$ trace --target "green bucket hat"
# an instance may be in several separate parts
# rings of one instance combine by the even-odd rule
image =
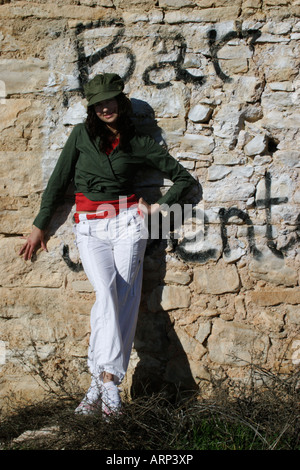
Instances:
[[[88,107],[101,101],[110,99],[118,95],[123,91],[124,87],[124,83],[120,76],[116,74],[110,73],[106,73],[97,75],[84,86],[85,95],[88,101]]]

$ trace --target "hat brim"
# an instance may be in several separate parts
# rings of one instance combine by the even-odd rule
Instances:
[[[93,96],[88,102],[88,106],[89,106],[93,105],[102,101],[111,99],[120,94],[123,91],[117,90],[119,91],[101,92]]]

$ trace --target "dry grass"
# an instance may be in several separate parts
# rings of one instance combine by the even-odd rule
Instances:
[[[106,422],[101,416],[87,417],[74,415],[74,409],[78,402],[78,397],[59,398],[50,394],[48,399],[40,403],[23,406],[11,411],[0,423],[0,441],[2,450],[20,450],[29,449],[40,450],[125,450],[129,451],[150,450],[300,450],[300,401],[299,382],[300,372],[296,371],[288,376],[282,376],[257,368],[252,368],[253,381],[249,384],[238,385],[224,377],[209,384],[211,391],[208,399],[199,394],[186,398],[182,397],[175,401],[168,398],[164,392],[124,401],[123,414]]]

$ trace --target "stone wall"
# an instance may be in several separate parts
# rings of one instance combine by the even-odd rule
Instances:
[[[299,71],[300,5],[298,0],[74,0],[30,1],[2,0],[0,7],[0,28],[1,188],[0,353],[1,397],[13,391],[15,396],[36,397],[43,392],[36,378],[44,376],[43,387],[53,386],[66,378],[82,385],[87,384],[86,359],[89,330],[89,313],[95,297],[81,267],[72,232],[72,188],[50,227],[49,253],[40,251],[33,262],[26,262],[17,255],[23,241],[20,237],[29,233],[39,206],[41,194],[58,156],[73,126],[84,119],[86,102],[82,95],[82,83],[100,71],[119,73],[126,81],[126,92],[133,101],[136,125],[167,145],[170,151],[198,180],[202,188],[202,199],[192,194],[195,214],[202,217],[202,236],[150,240],[145,259],[143,296],[135,344],[125,387],[137,386],[150,378],[153,388],[163,383],[205,387],[214,374],[226,374],[232,379],[246,381],[249,377],[249,364],[284,372],[294,369],[300,361],[299,226],[300,222]],[[143,187],[136,185],[151,202],[172,183],[157,174],[144,172]]]

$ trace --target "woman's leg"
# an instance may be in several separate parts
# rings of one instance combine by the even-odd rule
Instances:
[[[96,296],[96,300],[91,311],[91,329],[88,356],[88,365],[93,376],[99,377],[104,371],[114,375],[117,381],[121,381],[124,377],[123,354],[122,338],[120,332],[118,317],[118,298],[116,280],[117,275],[114,258],[112,245],[108,231],[108,219],[97,221],[86,221],[85,226],[88,226],[86,235],[83,230],[83,222],[79,223],[77,229],[77,244],[84,269],[86,274],[94,288]]]
[[[147,241],[147,231],[141,218],[135,211],[130,210],[122,213],[113,219],[107,219],[99,221],[86,221],[85,225],[81,222],[77,228],[77,242],[83,266],[88,277],[96,292],[96,301],[91,312],[91,330],[88,363],[94,379],[92,383],[96,384],[91,390],[97,389],[101,375],[105,388],[98,387],[102,394],[106,396],[111,408],[117,409],[119,396],[115,384],[121,382],[127,369],[136,327],[140,299],[142,280],[143,259]],[[96,394],[92,393],[94,400]]]
[[[136,328],[141,296],[144,255],[148,236],[148,232],[144,224],[142,217],[138,214],[136,209],[127,210],[129,211],[120,214],[119,221],[117,219],[112,223],[119,222],[119,225],[114,232],[116,236],[112,236],[112,240],[114,251],[114,256],[117,275],[116,280],[118,296],[119,326],[122,338],[124,361],[124,369],[127,370],[128,365]]]

